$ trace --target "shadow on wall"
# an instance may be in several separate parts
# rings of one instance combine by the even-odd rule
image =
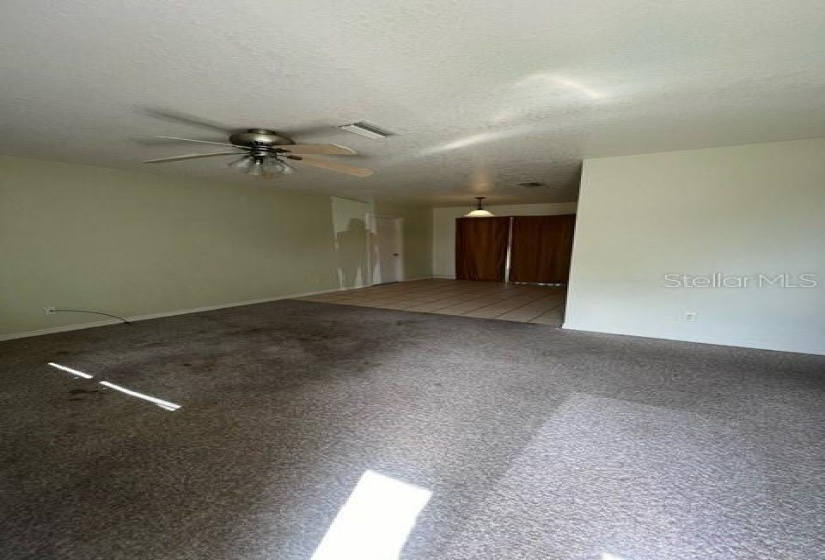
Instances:
[[[356,288],[372,285],[374,277],[372,268],[376,262],[373,254],[374,240],[374,235],[369,226],[369,217],[372,212],[372,203],[336,197],[331,197],[333,234],[336,257],[336,265],[339,288]]]
[[[339,278],[339,287],[346,288],[352,288],[371,285],[373,280],[372,264],[368,250],[374,246],[374,235],[367,227],[365,220],[358,218],[351,218],[348,223],[347,229],[336,233],[335,245]]]

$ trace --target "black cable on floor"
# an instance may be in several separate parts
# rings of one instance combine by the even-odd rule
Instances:
[[[121,320],[123,323],[131,325],[132,323],[126,319],[122,317],[102,312],[84,310],[66,309],[54,309],[54,312],[72,312],[94,314],[103,315]]]

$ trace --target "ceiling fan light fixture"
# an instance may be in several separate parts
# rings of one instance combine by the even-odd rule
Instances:
[[[244,154],[244,156],[227,164],[227,166],[233,169],[238,170],[244,172],[248,171],[252,162],[250,156]]]
[[[281,174],[290,174],[295,173],[295,169],[291,166],[278,158],[276,168],[277,172]]]
[[[276,158],[270,158],[268,157],[261,160],[261,164],[262,176],[265,177],[270,178],[280,174],[280,167]]]
[[[487,217],[496,217],[493,213],[483,208],[482,201],[487,197],[475,197],[477,200],[477,207],[473,210],[463,216],[464,217],[472,218]]]
[[[248,155],[227,164],[229,167],[243,173],[257,177],[272,178],[280,175],[291,174],[295,172],[295,169],[279,158],[274,156],[249,156]]]
[[[267,171],[265,168],[263,159],[254,159],[249,168],[247,173],[253,176],[259,177],[264,175]]]

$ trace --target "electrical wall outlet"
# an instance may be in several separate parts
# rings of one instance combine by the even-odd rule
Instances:
[[[696,322],[698,319],[698,313],[695,311],[685,311],[683,315],[683,320],[686,322]]]
[[[56,313],[56,307],[52,306],[48,306],[43,308],[45,314],[47,315],[51,315]]]

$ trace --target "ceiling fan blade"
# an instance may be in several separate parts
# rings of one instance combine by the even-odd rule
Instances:
[[[160,138],[174,140],[190,142],[197,143],[217,145],[224,146],[229,146],[238,148],[243,149],[249,149],[245,146],[235,145],[230,143],[209,141],[200,140],[178,137],[167,136],[157,135],[156,138]]]
[[[191,126],[219,131],[226,135],[232,129],[221,123],[211,121],[176,111],[156,109],[147,109],[142,111],[149,116],[156,118],[174,122],[182,123]]]
[[[317,124],[319,125],[306,126],[299,128],[293,128],[279,129],[280,132],[291,138],[301,138],[317,136],[321,135],[326,136],[343,132],[334,125],[328,124]]]
[[[325,169],[358,177],[368,177],[374,173],[372,170],[368,169],[351,166],[331,161],[321,159],[309,158],[302,156],[300,160],[295,160],[296,163]]]
[[[151,136],[153,137],[134,137],[135,142],[141,145],[153,147],[158,147],[179,146],[181,145],[179,140],[172,140]],[[204,138],[197,138],[198,140],[209,141],[221,141],[215,138],[202,137]]]
[[[290,153],[299,154],[311,154],[334,155],[357,155],[357,152],[347,147],[331,144],[293,144],[291,145],[280,145],[276,147]]]
[[[143,161],[142,163],[161,163],[182,160],[219,156],[232,155],[243,155],[243,153],[235,151],[226,151],[224,152],[216,152],[204,154],[189,154],[178,156],[148,160]]]

